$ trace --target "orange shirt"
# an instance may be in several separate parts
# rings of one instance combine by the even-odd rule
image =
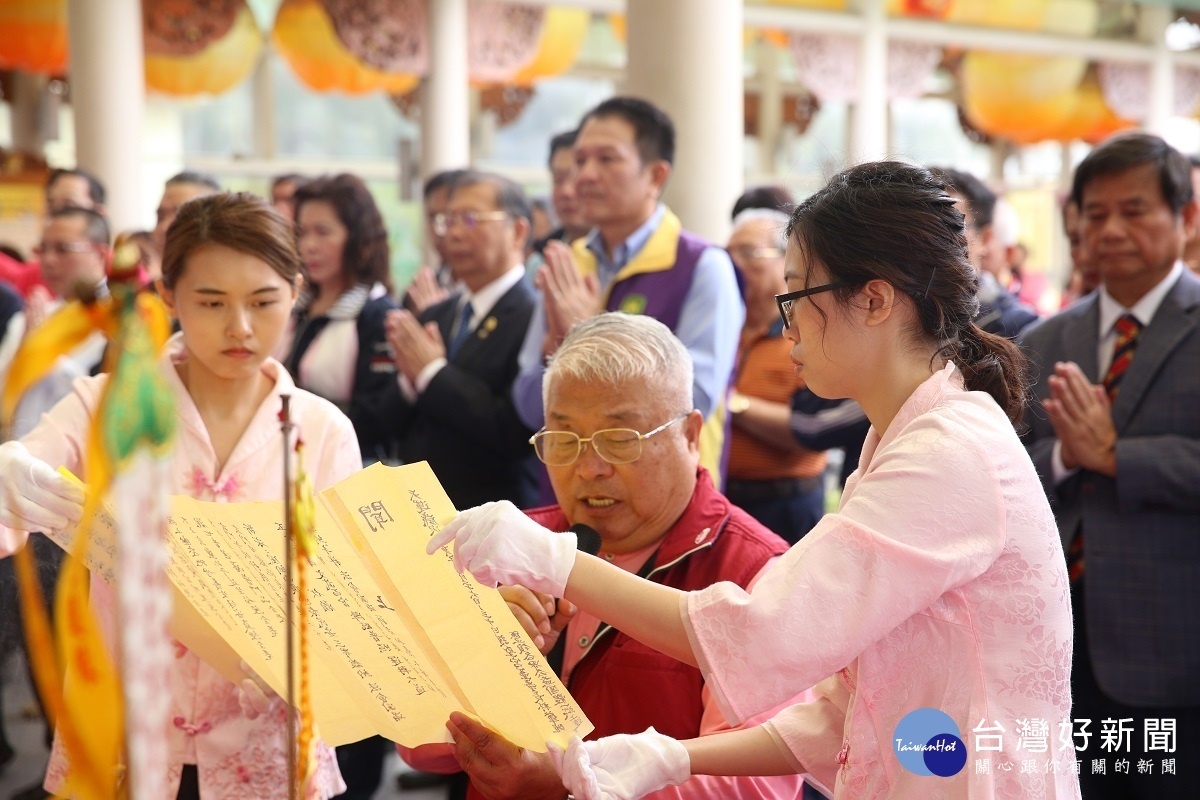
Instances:
[[[736,390],[743,395],[789,405],[794,392],[804,387],[804,381],[796,372],[789,356],[791,344],[781,336],[763,336],[748,345],[743,345],[738,362],[738,373],[735,383]],[[769,445],[733,425],[727,477],[739,480],[768,480],[815,477],[823,472],[826,462],[825,452],[807,451],[796,452]]]

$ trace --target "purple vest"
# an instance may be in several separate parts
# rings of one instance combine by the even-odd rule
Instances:
[[[643,314],[657,319],[673,331],[678,327],[684,300],[690,288],[698,261],[703,252],[710,244],[703,239],[687,231],[680,231],[675,264],[671,269],[637,274],[613,284],[606,307],[606,311],[622,311],[633,314]]]

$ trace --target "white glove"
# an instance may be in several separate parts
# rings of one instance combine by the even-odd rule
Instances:
[[[9,441],[0,446],[0,524],[17,531],[42,532],[65,530],[80,521],[85,497],[83,490],[59,474],[48,464],[30,454],[23,444],[17,441]]]
[[[578,737],[573,737],[565,753],[550,743],[550,752],[565,788],[578,800],[635,800],[665,787],[680,785],[690,777],[690,757],[685,747],[678,741],[658,733],[652,727],[639,734],[620,734],[585,743]]]
[[[240,681],[235,691],[236,696],[243,715],[250,720],[256,720],[259,716],[269,713],[284,700],[260,679],[245,661],[240,661],[240,667],[247,677]]]
[[[508,501],[488,503],[461,513],[428,542],[427,553],[432,554],[445,545],[454,542],[454,564],[457,571],[469,570],[480,583],[489,586],[518,584],[557,597],[562,596],[576,557],[577,539],[576,534],[551,532],[532,520]]]

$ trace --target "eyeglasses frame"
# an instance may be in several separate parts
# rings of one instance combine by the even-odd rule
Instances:
[[[446,236],[455,220],[459,221],[469,230],[474,230],[480,222],[500,221],[510,218],[510,213],[502,210],[494,210],[492,211],[482,211],[440,212],[434,215],[431,226],[434,233],[439,236]],[[467,223],[467,214],[474,221]]]
[[[775,297],[780,315],[786,328],[790,328],[792,323],[790,311],[793,303],[797,300],[827,291],[849,287],[853,284],[842,281],[831,283],[777,295]]]
[[[33,249],[34,254],[40,257],[47,252],[63,256],[76,253],[85,253],[94,250],[99,246],[97,243],[85,240],[74,241],[54,242],[49,248],[43,243],[37,244]]]
[[[691,411],[686,411],[667,422],[644,434],[632,428],[607,428],[596,431],[589,437],[581,437],[569,431],[548,431],[544,427],[529,438],[529,444],[533,446],[538,459],[548,466],[565,467],[575,464],[583,454],[586,445],[590,443],[599,434],[614,431],[630,431],[636,434],[639,444],[639,450],[638,457],[630,461],[613,462],[607,458],[593,446],[594,453],[607,463],[615,465],[634,463],[640,459],[645,440],[666,429],[690,415]],[[577,451],[575,457],[569,462],[562,464],[549,464],[543,460],[536,444],[538,438],[548,433],[562,434],[569,433],[577,437]]]

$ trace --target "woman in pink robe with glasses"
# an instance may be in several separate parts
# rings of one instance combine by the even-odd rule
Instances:
[[[1073,798],[1079,795],[1070,712],[1071,615],[1065,559],[1052,514],[1037,475],[1014,429],[1025,402],[1024,359],[1014,344],[975,327],[977,281],[966,255],[963,218],[937,178],[921,167],[881,161],[849,168],[798,207],[789,224],[785,267],[789,292],[778,298],[796,368],[818,396],[856,399],[872,422],[858,471],[848,480],[839,510],[827,516],[749,592],[725,583],[687,594],[636,579],[528,525],[516,511],[498,503],[466,511],[430,542],[430,550],[454,542],[456,562],[484,582],[517,583],[565,598],[650,646],[700,667],[730,723],[737,723],[816,683],[816,702],[788,707],[763,725],[678,743],[653,731],[572,744],[557,760],[565,784],[577,798],[636,798],[694,775],[807,773],[836,798]]]

